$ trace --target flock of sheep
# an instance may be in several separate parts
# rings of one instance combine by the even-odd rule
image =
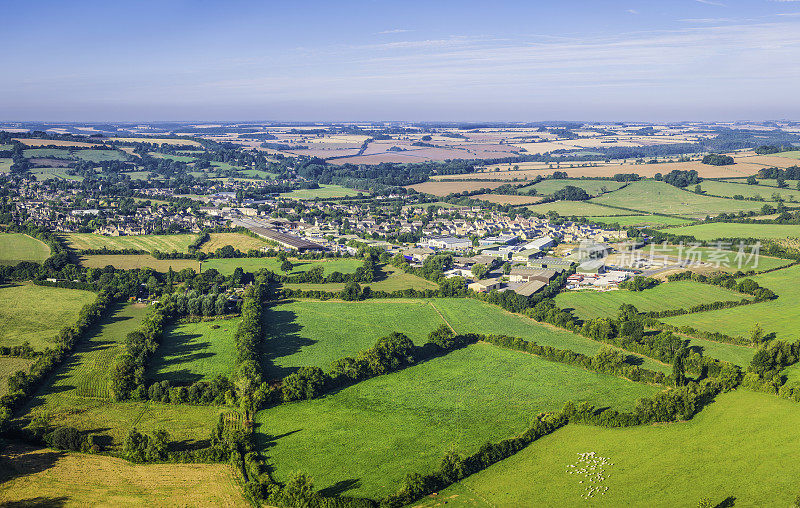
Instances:
[[[605,457],[597,456],[595,452],[586,452],[582,453],[578,453],[579,459],[575,464],[568,465],[567,473],[572,474],[577,474],[584,475],[590,484],[587,486],[586,493],[582,496],[585,500],[591,498],[596,494],[604,494],[609,488],[598,484],[606,479],[604,466],[609,466],[614,465]],[[579,483],[583,484],[585,480],[580,480]]]

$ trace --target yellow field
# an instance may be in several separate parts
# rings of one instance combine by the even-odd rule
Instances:
[[[0,457],[0,505],[5,506],[201,506],[248,507],[233,469],[227,464],[173,464],[137,465],[118,458],[105,456],[63,452],[11,443]]]
[[[193,140],[187,139],[159,138],[131,138],[121,137],[119,138],[111,138],[110,141],[131,142],[143,142],[163,144],[168,144],[182,146],[190,146],[203,147],[199,142]]]
[[[268,244],[262,239],[252,237],[248,235],[237,233],[211,233],[209,241],[205,242],[201,247],[201,251],[206,252],[213,252],[222,247],[229,245],[243,252],[253,249],[259,249]]]

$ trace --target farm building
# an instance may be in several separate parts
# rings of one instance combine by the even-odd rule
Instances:
[[[530,280],[519,285],[511,289],[518,294],[524,296],[530,296],[547,286],[547,283],[539,280]]]
[[[486,292],[490,291],[494,289],[499,289],[502,285],[499,279],[485,279],[485,280],[473,282],[468,285],[468,289],[478,292]]]
[[[509,280],[512,282],[527,282],[531,280],[539,280],[548,283],[555,277],[556,273],[554,270],[543,269],[527,267],[513,267],[509,275]]]

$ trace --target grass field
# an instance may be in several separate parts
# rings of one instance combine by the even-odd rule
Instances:
[[[233,467],[223,464],[169,464],[139,465],[114,457],[64,452],[41,448],[9,443],[0,462],[0,505],[7,506],[72,507],[87,506],[217,506],[245,508],[249,506],[243,496]]]
[[[154,357],[148,367],[147,377],[155,381],[168,380],[173,383],[189,383],[202,380],[209,381],[218,375],[230,376],[236,364],[237,352],[233,338],[241,318],[174,325],[168,328]]]
[[[22,153],[24,158],[44,158],[67,159],[74,159],[69,149],[34,148],[30,148],[28,149],[24,149]]]
[[[86,338],[77,346],[75,353],[68,358],[59,369],[56,375],[51,377],[50,386],[45,390],[45,394],[58,393],[67,393],[71,396],[101,398],[109,398],[108,385],[109,374],[117,357],[125,352],[125,336],[137,328],[146,314],[146,306],[139,304],[133,305],[118,305],[108,317],[87,334]]]
[[[312,200],[316,198],[338,198],[358,195],[358,191],[337,185],[320,185],[320,188],[316,189],[300,189],[285,193],[280,194],[280,197],[301,200]]]
[[[27,359],[12,357],[0,357],[0,397],[8,393],[7,378],[16,372],[20,370],[26,371],[33,361],[32,359]]]
[[[695,305],[720,301],[739,301],[748,296],[720,287],[691,281],[680,281],[660,284],[654,288],[641,291],[620,290],[600,292],[591,290],[583,291],[570,291],[559,293],[555,299],[557,305],[562,308],[572,309],[575,315],[584,320],[599,317],[607,317],[616,316],[619,308],[625,302],[633,305],[641,312],[647,312],[681,308],[688,308]]]
[[[59,167],[50,168],[40,167],[30,169],[30,173],[35,177],[37,181],[43,181],[51,179],[59,179],[77,181],[83,181],[85,177],[81,176],[68,174],[69,168]]]
[[[151,268],[156,271],[166,273],[171,266],[174,271],[179,271],[185,268],[190,268],[198,272],[200,266],[198,261],[189,259],[161,260],[156,259],[149,255],[87,255],[79,257],[79,261],[82,266],[89,268],[103,268],[110,265],[118,269],[122,269]]]
[[[0,158],[0,173],[5,173],[9,172],[12,164],[13,164],[13,160],[9,158]]]
[[[723,212],[732,212],[756,210],[760,209],[764,204],[750,201],[743,201],[705,196],[682,190],[666,183],[653,180],[643,180],[633,183],[617,191],[592,199],[591,203],[603,204],[652,213],[661,213],[689,217],[703,217],[707,215],[716,215]]]
[[[428,333],[444,323],[435,308],[424,300],[382,299],[357,302],[299,300],[271,306],[264,314],[264,363],[269,377],[282,377],[300,366],[314,365],[327,369],[332,361],[372,347],[377,340],[395,331],[404,333],[418,345],[426,342]]]
[[[607,192],[614,191],[625,185],[624,183],[607,180],[581,179],[547,179],[536,184],[522,188],[521,191],[526,191],[532,188],[536,190],[539,195],[551,195],[567,186],[572,186],[584,189],[590,196],[596,196]]]
[[[285,480],[290,471],[301,470],[310,473],[318,487],[335,489],[347,495],[381,496],[395,491],[405,473],[430,470],[436,466],[449,448],[469,454],[487,441],[497,441],[525,430],[534,416],[540,411],[558,409],[568,400],[587,401],[619,408],[630,408],[638,398],[653,394],[657,388],[548,361],[523,353],[501,349],[487,344],[476,344],[395,373],[370,379],[321,399],[284,405],[260,412],[257,417],[261,445],[273,466],[278,480]]]
[[[577,216],[589,216],[594,217],[620,215],[628,213],[622,210],[607,207],[587,201],[556,201],[554,202],[527,206],[528,209],[537,213],[544,214],[550,211],[553,211],[564,217]]]
[[[213,252],[222,247],[229,245],[245,253],[252,249],[258,250],[268,244],[262,239],[239,233],[211,233],[209,240],[202,245],[200,250],[203,252]]]
[[[622,216],[592,217],[587,217],[588,220],[594,221],[599,223],[610,224],[618,223],[622,227],[630,226],[648,226],[653,227],[677,225],[683,225],[691,222],[691,220],[667,216],[651,215],[624,215]]]
[[[90,149],[88,150],[80,150],[74,151],[72,155],[77,159],[92,162],[115,161],[124,161],[128,159],[128,156],[123,152],[115,150],[98,150]]]
[[[446,500],[449,507],[575,506],[642,506],[655,507],[696,506],[700,498],[710,497],[716,504],[731,496],[735,499],[735,506],[790,507],[797,494],[800,469],[792,451],[800,444],[800,406],[792,401],[741,390],[720,395],[714,403],[687,422],[620,429],[609,429],[579,425],[570,425],[534,443],[515,455],[463,480],[458,485],[414,505],[429,507]],[[609,459],[610,465],[605,466],[605,480],[599,484],[609,488],[603,495],[597,494],[589,500],[582,499],[589,482],[579,483],[583,476],[567,474],[568,465],[575,464],[579,453],[594,452]]]
[[[51,341],[63,327],[74,324],[77,319],[81,308],[95,299],[95,293],[86,291],[38,286],[31,284],[12,285],[0,286],[0,345],[7,346],[18,345],[28,341],[34,349],[39,350],[52,345]]]
[[[689,342],[689,346],[696,346],[702,348],[702,355],[726,361],[745,368],[749,365],[757,349],[748,347],[712,341],[700,338],[691,338]]]
[[[705,268],[709,270],[730,272],[754,270],[764,270],[776,268],[790,264],[791,260],[762,256],[752,256],[752,247],[744,246],[742,255],[740,257],[738,246],[733,250],[721,250],[714,247],[695,247],[691,245],[676,245],[650,244],[632,253],[621,253],[617,255],[612,254],[609,260],[621,261],[627,258],[629,262],[635,254],[640,258],[652,259],[659,262],[666,257],[669,262],[679,262],[699,268],[698,261],[706,264]]]
[[[691,235],[702,241],[713,240],[719,238],[760,238],[764,239],[779,238],[800,238],[800,225],[782,224],[750,224],[728,223],[707,223],[695,225],[670,228],[666,232],[678,235]]]
[[[120,137],[118,138],[112,138],[108,141],[114,141],[138,143],[149,143],[164,144],[182,146],[203,147],[199,142],[190,139],[172,138],[136,137]]]
[[[15,265],[22,261],[42,262],[50,256],[50,249],[48,245],[36,239],[26,235],[18,233],[0,233],[0,265]]]
[[[69,233],[63,236],[69,247],[76,250],[93,249],[101,249],[105,247],[111,250],[134,249],[150,251],[157,250],[164,252],[188,252],[188,246],[196,239],[197,235],[191,234],[159,235],[141,235],[113,237],[90,233]]]
[[[174,161],[188,163],[195,161],[196,159],[195,157],[184,155],[180,155],[166,154],[154,152],[149,152],[149,155],[156,158],[173,160]]]
[[[243,170],[238,173],[251,178],[270,179],[275,179],[277,176],[277,174],[259,170],[251,169]]]
[[[800,160],[800,151],[789,151],[785,152],[781,152],[773,155],[783,157]]]
[[[410,289],[422,290],[431,289],[437,289],[439,286],[435,283],[412,274],[406,273],[401,270],[390,265],[384,265],[380,267],[383,274],[376,282],[362,284],[362,286],[368,286],[374,291],[382,291],[391,292],[399,290]],[[289,289],[316,290],[338,292],[344,288],[345,283],[334,283],[318,284],[300,283],[296,284],[288,283],[283,286]]]
[[[741,184],[727,182],[706,180],[701,182],[701,187],[703,191],[709,195],[731,197],[738,194],[746,198],[755,198],[760,197],[767,201],[776,201],[772,196],[777,193],[783,200],[790,201],[796,201],[800,200],[800,191],[788,188],[781,189],[765,186]]]
[[[755,324],[759,323],[767,333],[775,332],[778,338],[793,341],[797,340],[796,326],[800,321],[800,286],[797,282],[800,278],[800,266],[795,266],[752,277],[759,284],[772,290],[778,295],[777,299],[736,308],[718,310],[668,318],[662,321],[678,326],[688,325],[701,330],[714,331],[736,336],[748,337]]]

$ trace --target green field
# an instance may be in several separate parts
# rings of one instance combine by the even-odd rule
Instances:
[[[437,506],[446,500],[449,507],[605,506],[694,507],[702,497],[710,497],[715,504],[733,496],[735,506],[791,507],[800,487],[800,467],[793,452],[800,444],[800,405],[769,395],[740,390],[717,396],[716,401],[688,422],[617,429],[578,425],[570,425],[532,444],[520,452],[415,505],[427,507]],[[609,489],[603,494],[596,494],[589,500],[583,499],[588,483],[582,475],[568,474],[568,466],[577,463],[578,453],[593,452],[608,459],[601,485]]]
[[[41,167],[31,168],[30,173],[35,177],[37,181],[43,181],[51,179],[59,179],[77,181],[83,181],[85,177],[77,175],[69,175],[70,168],[60,167],[49,168]]]
[[[157,250],[168,253],[173,251],[188,252],[188,246],[196,239],[197,235],[191,234],[157,235],[109,236],[90,233],[67,233],[64,237],[69,247],[76,250],[93,249],[101,249],[105,247],[111,250],[133,249],[150,251]]]
[[[753,252],[753,247],[744,246],[742,255],[740,257],[738,245],[735,250],[721,250],[716,247],[700,247],[689,244],[679,245],[650,244],[636,251],[640,258],[652,259],[659,261],[667,257],[670,262],[679,262],[697,267],[697,261],[708,264],[705,268],[715,271],[725,271],[730,272],[754,270],[759,271],[776,268],[790,264],[791,260],[782,259],[759,255],[750,257]],[[622,257],[631,255],[623,253]]]
[[[156,158],[173,160],[174,161],[188,163],[192,162],[196,160],[196,158],[191,156],[181,155],[166,154],[154,152],[149,152],[149,155]]]
[[[662,226],[681,225],[693,222],[690,220],[667,216],[651,215],[624,215],[620,216],[594,217],[586,217],[588,220],[606,224],[612,224],[617,223],[621,226],[625,227],[630,226],[648,226],[655,227]]]
[[[245,253],[252,249],[257,250],[268,245],[264,239],[252,237],[241,233],[210,233],[209,240],[201,245],[201,252],[213,252],[222,247],[229,245]]]
[[[9,158],[0,158],[0,173],[5,173],[9,172],[12,164],[13,164],[13,160]]]
[[[67,159],[74,159],[69,149],[36,148],[27,148],[29,149],[24,149],[22,153],[24,158],[44,158]]]
[[[688,308],[695,305],[720,301],[737,301],[750,297],[721,287],[691,281],[680,281],[660,284],[654,288],[641,291],[620,290],[603,292],[591,290],[561,292],[554,298],[559,308],[572,309],[575,315],[584,320],[599,317],[609,317],[616,316],[619,308],[623,303],[633,304],[640,312],[647,312],[683,308]]]
[[[115,161],[124,161],[129,159],[128,155],[122,151],[112,150],[103,150],[90,149],[86,150],[75,150],[72,155],[77,159],[92,162]]]
[[[616,190],[625,185],[624,183],[609,180],[589,179],[545,179],[539,183],[521,188],[520,192],[526,192],[531,189],[535,189],[539,195],[551,195],[567,186],[572,186],[584,189],[590,196],[596,196],[608,192]]]
[[[687,217],[703,217],[707,215],[716,215],[723,212],[731,212],[759,210],[764,204],[747,201],[740,201],[699,195],[673,186],[663,182],[652,180],[643,180],[633,183],[617,191],[592,199],[591,203],[621,207],[634,210],[652,213],[661,213]]]
[[[795,266],[752,277],[759,284],[772,290],[778,295],[777,299],[736,308],[724,309],[662,319],[664,322],[679,326],[687,325],[701,330],[714,331],[736,336],[748,337],[755,324],[759,323],[767,333],[775,332],[778,338],[793,341],[797,340],[797,325],[800,321],[800,266]]]
[[[704,180],[700,184],[703,191],[710,195],[717,196],[732,197],[737,194],[747,198],[762,198],[766,201],[776,201],[772,196],[777,193],[783,200],[790,201],[796,201],[800,200],[800,191],[795,189],[787,188],[780,189],[771,187],[733,183],[720,181]]]
[[[285,193],[280,194],[280,197],[301,200],[312,200],[316,198],[335,198],[355,196],[359,193],[357,191],[337,185],[320,185],[320,188],[316,189],[300,189]]]
[[[27,235],[16,233],[0,233],[0,265],[15,265],[23,261],[30,261],[41,263],[50,256],[50,247],[44,243]]]
[[[311,474],[318,488],[338,487],[341,494],[379,497],[395,491],[406,473],[430,470],[437,466],[444,453],[451,449],[470,454],[487,441],[497,441],[524,431],[539,411],[560,409],[567,400],[586,401],[623,409],[632,407],[636,399],[654,394],[659,388],[633,383],[617,377],[598,374],[515,351],[504,350],[487,344],[476,344],[395,373],[370,379],[321,399],[282,405],[259,413],[257,432],[278,480],[285,481],[289,472],[300,469]]]
[[[176,259],[172,260],[168,259],[158,260],[149,255],[111,255],[85,255],[79,257],[79,261],[82,266],[89,268],[103,268],[110,265],[118,269],[125,269],[150,268],[159,272],[166,273],[170,267],[175,271],[179,271],[185,268],[190,268],[198,273],[200,265],[197,260],[187,259]]]
[[[264,364],[269,377],[282,377],[298,367],[310,365],[327,369],[331,362],[369,348],[379,339],[395,331],[404,333],[418,345],[426,343],[428,334],[443,323],[435,308],[424,300],[380,299],[355,302],[301,300],[274,305],[264,312]]]
[[[780,152],[772,155],[777,156],[789,158],[796,159],[800,160],[800,151],[796,150],[794,151]]]
[[[399,290],[412,289],[421,290],[432,289],[436,290],[439,286],[435,283],[412,274],[407,273],[390,265],[384,265],[380,267],[381,274],[377,276],[377,281],[363,284],[361,286],[368,286],[374,291],[382,291],[391,292]],[[287,283],[283,286],[289,289],[300,289],[309,291],[316,290],[339,292],[344,288],[345,283],[331,283],[321,284],[299,283]]]
[[[707,241],[719,238],[757,238],[766,239],[791,237],[796,238],[800,237],[800,225],[780,224],[751,224],[729,223],[707,223],[695,225],[670,228],[666,232],[677,235],[691,235],[702,241]]]
[[[31,284],[12,285],[0,286],[0,345],[7,346],[21,345],[28,340],[34,349],[39,350],[52,345],[51,341],[63,327],[75,324],[81,308],[95,299],[95,293],[86,291],[38,286]]]
[[[577,216],[596,217],[618,215],[627,213],[621,210],[607,207],[587,201],[554,201],[556,202],[532,205],[527,205],[527,208],[536,213],[545,214],[550,211],[553,211],[564,217]]]
[[[233,338],[241,318],[230,319],[181,324],[169,327],[165,333],[158,350],[148,366],[147,377],[155,381],[168,380],[173,383],[189,383],[202,380],[209,381],[218,375],[230,376],[236,364],[237,352]]]
[[[696,346],[702,348],[703,355],[732,363],[745,368],[749,365],[756,351],[754,348],[725,343],[699,338],[693,337],[689,339],[689,346]]]
[[[0,356],[0,396],[6,395],[8,391],[7,378],[19,370],[27,371],[29,366],[33,363],[34,360],[14,357],[4,357]]]
[[[239,171],[239,174],[252,178],[267,179],[273,179],[277,178],[277,174],[269,172],[259,170],[251,169]]]
[[[74,397],[84,397],[105,399],[109,398],[108,387],[109,374],[117,357],[125,352],[125,336],[139,326],[146,313],[146,306],[141,304],[118,305],[109,316],[93,329],[77,347],[75,353],[69,357],[59,369],[57,375],[52,378],[51,384],[44,392],[46,398],[48,394],[67,394]]]

